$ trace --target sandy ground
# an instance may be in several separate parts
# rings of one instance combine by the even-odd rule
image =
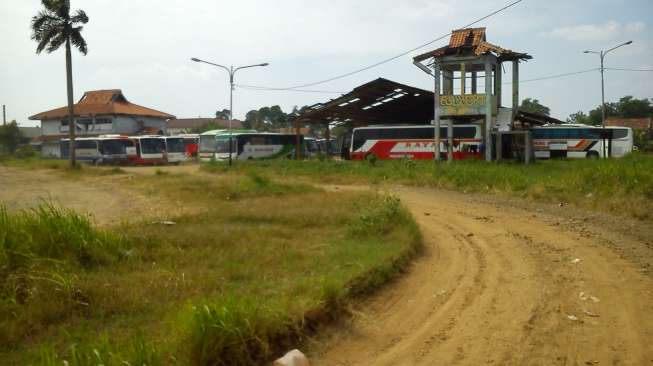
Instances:
[[[154,200],[136,192],[124,188],[132,177],[128,175],[120,175],[100,177],[63,178],[58,172],[46,170],[26,170],[0,166],[0,202],[12,210],[31,208],[47,201],[68,208],[74,209],[79,212],[90,214],[96,222],[102,225],[112,225],[122,221],[139,220],[145,217],[159,217],[165,206],[158,200]],[[150,169],[142,172],[149,173]]]
[[[425,251],[404,276],[356,308],[352,319],[327,331],[312,342],[310,353],[312,365],[653,365],[653,283],[650,271],[653,258],[653,232],[649,225],[574,211],[565,207],[536,205],[521,201],[485,196],[466,195],[429,189],[399,188],[395,192],[416,217],[424,236]]]
[[[566,206],[534,204],[523,200],[483,195],[473,195],[426,189],[395,187],[391,189],[413,213],[424,235],[425,250],[404,275],[356,307],[352,318],[328,329],[310,342],[309,356],[315,365],[653,365],[653,225],[592,213],[576,211]],[[154,174],[157,168],[127,168],[129,174],[98,178],[64,179],[53,172],[42,170],[29,171],[0,167],[0,200],[11,209],[31,207],[46,199],[91,214],[103,225],[145,215],[154,216],[166,208],[165,204],[124,188],[120,182],[138,174]],[[172,171],[197,172],[197,166],[160,168]]]

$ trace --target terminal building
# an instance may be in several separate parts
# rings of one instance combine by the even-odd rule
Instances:
[[[166,131],[166,124],[168,120],[175,118],[173,115],[129,102],[120,89],[87,91],[74,106],[74,122],[76,137],[89,137],[112,134],[132,135],[145,134],[165,135]],[[41,152],[44,157],[61,158],[60,139],[67,138],[69,133],[68,108],[64,106],[59,108],[39,113],[28,118],[41,121],[42,134],[39,139],[42,144]]]

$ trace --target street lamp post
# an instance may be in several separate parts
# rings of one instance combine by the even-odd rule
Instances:
[[[243,66],[235,67],[230,65],[229,67],[195,58],[194,57],[190,59],[195,62],[205,63],[211,65],[221,68],[225,70],[229,73],[230,93],[230,113],[228,125],[229,135],[229,166],[233,165],[232,164],[232,131],[233,109],[233,100],[234,80],[234,76],[237,71],[241,69],[256,67],[264,67],[269,65],[269,63],[265,63]]]
[[[605,133],[605,121],[606,117],[605,104],[605,94],[604,71],[604,59],[607,54],[612,51],[618,48],[623,46],[632,44],[632,41],[628,41],[623,43],[609,49],[605,51],[595,51],[587,50],[583,52],[587,54],[591,53],[599,55],[600,59],[601,85],[602,105],[601,103],[602,117],[602,123],[603,149],[603,154],[604,158],[608,155],[606,154]]]

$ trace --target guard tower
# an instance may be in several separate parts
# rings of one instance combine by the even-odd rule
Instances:
[[[492,132],[499,129],[508,130],[512,128],[519,101],[519,62],[531,59],[530,55],[505,49],[487,42],[485,28],[466,28],[452,31],[449,45],[437,49],[414,57],[414,64],[434,77],[434,97],[435,159],[440,160],[440,119],[447,119],[447,155],[449,161],[453,160],[453,125],[463,123],[480,123],[482,127],[485,160],[492,161]],[[512,108],[503,108],[501,103],[502,67],[503,62],[512,62]],[[454,80],[459,80],[459,87],[454,86]]]

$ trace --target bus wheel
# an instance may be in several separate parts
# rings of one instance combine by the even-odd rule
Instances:
[[[586,154],[587,159],[592,159],[594,160],[599,158],[599,153],[595,151],[591,151]]]

